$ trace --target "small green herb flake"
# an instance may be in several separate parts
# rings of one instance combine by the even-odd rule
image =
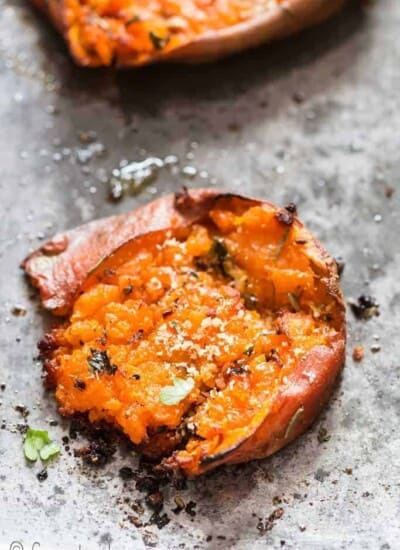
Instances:
[[[289,292],[288,295],[289,300],[291,305],[296,312],[299,312],[301,308],[300,307],[299,303],[298,298],[294,293]]]
[[[35,462],[39,457],[43,460],[47,460],[59,453],[59,447],[53,442],[51,440],[47,431],[43,430],[36,430],[29,428],[24,439],[24,453],[26,458],[30,461]]]
[[[174,378],[174,382],[173,385],[164,387],[160,394],[159,398],[162,403],[166,405],[175,405],[179,403],[188,396],[194,387],[195,384],[192,378],[183,379],[179,378]]]

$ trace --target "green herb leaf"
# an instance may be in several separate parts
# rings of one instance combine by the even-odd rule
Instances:
[[[60,453],[60,450],[57,444],[53,442],[50,442],[50,443],[44,446],[39,452],[40,458],[44,461],[46,461]]]
[[[114,376],[118,366],[112,365],[106,351],[101,351],[93,348],[92,347],[90,351],[91,355],[87,359],[89,367],[92,372],[96,376],[101,373],[106,373]]]
[[[195,384],[193,378],[184,379],[178,378],[174,378],[174,383],[172,386],[168,386],[164,387],[160,394],[159,398],[162,403],[166,405],[173,405],[177,404],[187,397],[193,389]]]
[[[29,428],[24,439],[24,453],[26,458],[32,462],[36,461],[39,457],[43,460],[47,460],[59,453],[59,449],[57,445],[52,442],[47,431],[43,430],[36,430]]]

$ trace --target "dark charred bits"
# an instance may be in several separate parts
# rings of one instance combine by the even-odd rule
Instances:
[[[74,382],[74,387],[82,391],[84,391],[86,388],[86,384],[83,380],[77,379]]]
[[[361,319],[366,320],[370,319],[375,316],[379,316],[379,305],[373,296],[362,295],[358,297],[357,301],[353,300],[349,300],[349,304],[353,313],[357,319]]]
[[[48,478],[48,474],[46,469],[43,469],[38,473],[36,477],[40,482],[44,481]]]
[[[341,277],[343,273],[345,267],[345,263],[343,258],[340,256],[339,256],[335,258],[336,267],[337,267],[338,276]]]
[[[297,212],[297,208],[295,204],[293,203],[289,203],[289,204],[275,213],[275,218],[281,223],[285,225],[290,226],[293,224],[295,216]]]
[[[193,501],[189,501],[186,505],[185,508],[185,512],[192,517],[196,517],[196,513],[195,509],[197,505],[197,503]]]
[[[156,491],[153,493],[151,493],[146,496],[145,499],[146,504],[156,512],[159,513],[162,509],[164,505],[164,499],[163,495],[160,491]]]
[[[278,508],[274,510],[264,522],[261,519],[257,525],[257,529],[262,533],[264,533],[272,530],[277,520],[281,518],[282,517],[284,512],[283,508]]]
[[[249,373],[249,369],[247,365],[244,365],[236,364],[232,366],[231,366],[227,369],[226,373],[228,376],[233,375],[240,375]]]
[[[277,363],[278,365],[282,367],[284,365],[283,364],[278,353],[275,349],[271,349],[265,356],[265,360],[268,362],[272,361]]]
[[[117,366],[111,364],[108,356],[106,351],[101,351],[93,348],[92,347],[90,351],[91,355],[87,359],[91,372],[97,376],[98,374],[103,373],[114,375],[117,369]]]
[[[135,474],[131,467],[125,466],[119,469],[119,476],[125,481],[132,479],[135,477]]]
[[[220,238],[214,237],[212,245],[207,255],[195,257],[194,262],[197,269],[204,271],[211,268],[216,270],[220,272],[223,277],[231,278],[228,270],[229,267],[228,262],[230,261],[229,256],[228,250],[224,241]]]
[[[26,406],[22,405],[16,405],[15,408],[16,411],[20,414],[23,419],[26,419],[29,415],[30,414],[29,411]]]
[[[1,391],[5,391],[6,387],[6,384],[2,383],[1,385],[0,383],[0,389]]]
[[[131,285],[127,285],[127,286],[123,288],[123,291],[124,295],[129,295],[131,294],[133,290],[133,286]]]
[[[11,312],[14,316],[21,317],[25,316],[27,313],[27,311],[25,307],[21,305],[16,305],[12,307]]]
[[[161,515],[159,513],[155,512],[154,512],[150,518],[149,523],[149,524],[153,524],[157,526],[159,530],[160,529],[161,529],[167,525],[170,521],[170,519],[166,513],[165,513]]]

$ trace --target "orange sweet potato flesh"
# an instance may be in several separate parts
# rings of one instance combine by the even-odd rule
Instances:
[[[137,66],[157,61],[172,60],[195,62],[213,60],[261,43],[282,37],[318,23],[331,15],[343,5],[343,0],[153,0],[32,0],[34,4],[47,14],[65,38],[72,54],[78,64],[91,67],[115,65],[120,66]]]
[[[179,469],[191,478],[218,466],[269,456],[304,431],[313,421],[330,394],[344,360],[345,336],[344,304],[339,288],[335,262],[297,219],[293,205],[280,209],[272,204],[209,190],[195,190],[160,199],[134,212],[96,222],[55,238],[25,261],[25,268],[40,288],[45,305],[55,305],[51,294],[57,291],[63,300],[56,305],[69,315],[63,324],[47,335],[40,345],[49,382],[54,386],[61,414],[86,413],[91,421],[105,420],[124,432],[143,454],[161,462],[163,469]],[[172,403],[165,399],[165,389],[173,387],[177,380],[190,385]],[[58,242],[63,244],[52,257],[51,271],[39,261]],[[65,272],[76,273],[77,283],[69,288],[70,279],[61,279]],[[95,252],[88,258],[89,242]],[[122,242],[115,239],[120,230]]]

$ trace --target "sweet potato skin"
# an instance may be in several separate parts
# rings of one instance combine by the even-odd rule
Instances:
[[[118,67],[129,67],[164,61],[196,63],[213,61],[261,44],[282,38],[308,27],[318,24],[331,16],[343,6],[346,0],[281,0],[266,10],[265,14],[258,15],[242,22],[216,30],[211,29],[195,37],[189,37],[172,47],[143,53],[134,52],[127,43],[124,33],[115,35],[99,34],[96,45],[97,53],[88,50],[79,43],[78,37],[71,35],[68,21],[72,16],[66,0],[32,0],[33,4],[48,16],[58,30],[64,37],[76,62],[80,65],[94,67],[112,64]]]
[[[244,205],[249,206],[260,205],[264,202],[207,189],[200,189],[165,197],[129,213],[94,222],[55,237],[23,261],[23,267],[35,285],[39,287],[44,306],[58,314],[68,312],[88,273],[102,266],[131,240],[149,232],[184,227],[204,218],[208,211],[221,201],[226,205]],[[164,460],[163,465],[167,470],[182,469],[188,477],[193,477],[202,474],[222,464],[233,464],[266,457],[274,453],[304,432],[312,423],[330,396],[337,378],[344,364],[346,335],[344,302],[338,284],[338,277],[335,263],[319,242],[309,234],[307,253],[312,259],[325,282],[330,296],[335,304],[335,325],[336,333],[327,346],[321,345],[313,347],[300,362],[284,386],[279,389],[268,413],[249,435],[224,452],[211,456],[202,456],[199,462],[192,462],[192,458],[176,453]],[[50,379],[52,370],[51,356],[56,342],[43,340],[41,352]],[[51,265],[41,261],[47,257],[53,258]],[[295,218],[295,224],[302,224]],[[55,255],[48,257],[49,251]]]

